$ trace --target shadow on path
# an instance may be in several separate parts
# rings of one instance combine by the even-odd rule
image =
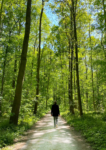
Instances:
[[[84,138],[82,138],[80,134],[78,132],[74,131],[74,129],[68,125],[67,124],[65,120],[63,118],[59,117],[58,122],[59,120],[58,127],[59,128],[54,128],[53,123],[53,117],[50,116],[50,114],[46,114],[46,116],[36,123],[36,124],[32,129],[28,131],[28,134],[27,139],[24,139],[24,138],[19,141],[21,145],[17,147],[14,147],[14,150],[92,150],[92,149],[89,145],[89,144],[85,142]]]

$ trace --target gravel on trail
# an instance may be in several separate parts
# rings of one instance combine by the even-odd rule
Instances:
[[[29,130],[28,136],[27,140],[21,139],[22,140],[20,144],[20,146],[16,146],[15,145],[14,150],[92,150],[92,148],[90,146],[80,134],[81,133],[76,132],[73,127],[70,127],[62,117],[59,117],[58,120],[58,127],[56,128],[54,128],[53,122],[53,118],[50,114],[47,114],[39,121],[35,124],[31,130]]]

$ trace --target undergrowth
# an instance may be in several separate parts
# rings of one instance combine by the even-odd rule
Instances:
[[[32,115],[34,116],[24,115],[23,119],[22,117],[19,118],[18,125],[16,126],[12,124],[9,124],[9,118],[6,119],[2,118],[0,120],[0,150],[3,146],[4,147],[8,145],[13,144],[14,140],[15,139],[19,137],[19,136],[24,134],[24,132],[31,128],[33,125],[34,124],[49,111],[47,110],[43,110],[43,112],[36,113],[38,114],[36,116]]]
[[[61,117],[62,115],[65,120],[66,120],[69,125],[74,127],[75,129],[76,130],[81,132],[81,133],[91,145],[94,150],[106,150],[106,122],[105,117],[106,119],[106,113],[102,114],[90,114],[92,113],[88,114],[84,114],[83,117],[80,117],[78,114],[73,116],[73,115],[70,114],[69,111],[65,111],[61,113]]]

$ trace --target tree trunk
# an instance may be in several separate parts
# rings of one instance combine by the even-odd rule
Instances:
[[[73,64],[74,69],[73,67],[74,73],[74,80],[73,87],[74,91],[72,92],[74,92],[73,96],[74,94],[75,107],[76,108],[78,108],[78,103],[76,103],[76,62],[75,51],[74,53],[74,61],[73,62],[74,66]]]
[[[27,0],[27,4],[26,17],[25,33],[23,44],[22,52],[21,56],[21,60],[18,74],[17,83],[16,87],[14,100],[12,109],[10,119],[10,123],[12,123],[16,125],[17,125],[18,121],[19,112],[21,101],[22,85],[23,80],[25,71],[26,64],[27,60],[26,61],[27,55],[28,45],[30,30],[31,10],[31,0]]]
[[[72,10],[70,7],[70,12],[71,24],[70,28],[71,32],[70,34],[71,38],[71,60],[70,64],[71,62],[70,66],[71,64],[70,75],[70,86],[71,90],[70,88],[71,92],[70,90],[71,95],[71,99],[72,105],[70,105],[70,109],[73,115],[74,113],[74,109],[73,96],[73,53],[74,49],[73,44],[73,33],[72,35],[73,31],[73,21]]]
[[[88,112],[88,90],[86,86],[86,108]],[[85,57],[85,61],[86,73],[86,82],[88,78],[87,74],[88,72],[88,71],[86,59],[86,55]]]
[[[73,100],[72,87],[72,55],[71,58],[69,57],[69,101],[70,111],[73,115],[74,113]],[[69,55],[70,57],[70,50],[71,44],[69,40],[69,42]],[[73,50],[72,49],[72,51],[73,51]],[[73,55],[73,52],[72,53]]]
[[[5,61],[7,53],[7,52],[5,54],[5,56],[3,68],[2,82],[1,87],[1,97],[3,93],[4,77],[5,71],[6,59]],[[2,32],[2,12],[3,4],[4,0],[2,0],[1,4],[0,17],[0,39],[2,35],[1,36]],[[2,97],[0,100],[0,117],[2,114]],[[6,47],[6,51],[7,51],[8,47],[7,49]]]
[[[89,24],[89,32],[90,44],[91,56],[91,72],[92,84],[92,90],[93,102],[94,111],[96,111],[95,108],[96,110],[95,105],[94,92],[94,86],[93,75],[93,71],[92,58],[92,52],[91,39],[91,34],[90,25],[90,21]]]
[[[2,35],[2,12],[4,0],[2,0],[1,4],[0,17],[0,38]]]
[[[12,83],[12,87],[15,88],[15,79],[17,68],[17,60],[15,55],[14,67],[14,74]]]
[[[73,39],[71,34],[72,34],[71,32],[69,36],[66,31],[66,35],[68,39],[69,49],[69,53],[68,51],[69,55],[69,72],[68,85],[68,89],[69,103],[69,109],[72,114],[74,114],[73,99],[73,92],[72,87],[73,89],[72,82],[73,82],[72,79],[72,75],[73,61],[72,63],[73,59],[73,43],[72,39]],[[72,30],[72,16],[71,18],[71,26],[70,26]],[[66,21],[65,23],[65,28],[67,31]],[[72,45],[71,43],[72,41]]]
[[[80,91],[79,76],[79,72],[78,61],[78,51],[77,38],[76,24],[76,13],[74,7],[74,0],[72,0],[72,4],[73,14],[74,28],[74,33],[75,45],[76,59],[76,68],[77,82],[77,86],[78,98],[79,108],[80,112],[80,116],[82,116],[83,115],[82,106],[81,98]]]
[[[103,41],[103,32],[104,34],[103,30],[102,32],[101,35],[102,33],[101,38],[101,45],[103,49],[105,60],[106,58],[106,54]]]
[[[99,80],[98,71],[98,67],[97,65],[96,75],[97,83],[96,81],[97,86],[96,84],[97,90],[97,94],[96,103],[96,107],[95,105],[96,109],[96,110],[100,111],[101,108],[100,105],[99,92]]]
[[[7,43],[5,54],[3,66],[3,70],[2,79],[1,83],[2,81],[1,86],[1,96],[3,96],[4,87],[5,77],[5,70],[7,57],[9,47]],[[2,114],[2,101],[0,101],[0,111],[1,113],[0,114]],[[8,43],[10,43],[11,30],[10,32],[9,30],[9,39]]]
[[[32,85],[32,81],[33,71],[34,61],[35,49],[37,38],[36,38],[34,43],[34,47],[32,60],[31,73],[31,87]]]
[[[8,50],[8,45],[6,48],[4,60],[3,67],[3,71],[1,85],[1,97],[3,96],[4,85],[5,71],[6,63]],[[1,98],[0,103],[0,117],[2,114],[2,98]]]
[[[34,114],[38,113],[37,112],[37,109],[39,97],[39,87],[40,77],[39,72],[40,74],[40,59],[41,45],[41,30],[42,20],[44,5],[44,0],[42,0],[42,7],[40,17],[39,31],[39,50],[38,54],[37,67],[37,73],[36,78],[37,82],[36,91],[36,99],[34,109]]]
[[[15,54],[14,68],[14,74],[12,83],[12,87],[15,88],[16,80],[15,75],[17,71],[17,59]],[[19,27],[18,34],[20,37],[21,29],[21,24],[19,20]],[[20,50],[20,45],[18,45],[19,47],[19,52]],[[17,53],[17,49],[16,47],[16,51]],[[20,60],[19,63],[20,65]]]
[[[47,104],[49,97],[49,92],[48,94],[49,88],[49,84],[50,78],[50,74],[49,72],[48,79],[47,89],[46,100],[46,110],[47,108]]]
[[[105,35],[106,33],[106,9],[105,5],[104,0],[102,0],[103,6],[104,15],[105,19],[104,18],[105,22]]]

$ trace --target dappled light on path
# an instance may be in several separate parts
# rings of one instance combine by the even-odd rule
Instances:
[[[60,116],[59,119],[58,127],[54,129],[53,122],[53,118],[49,115],[51,114],[47,114],[46,116],[39,121],[37,123],[31,132],[29,130],[29,136],[27,142],[20,148],[17,150],[91,150],[91,148],[78,133],[73,130],[73,128],[68,125],[67,124]]]

